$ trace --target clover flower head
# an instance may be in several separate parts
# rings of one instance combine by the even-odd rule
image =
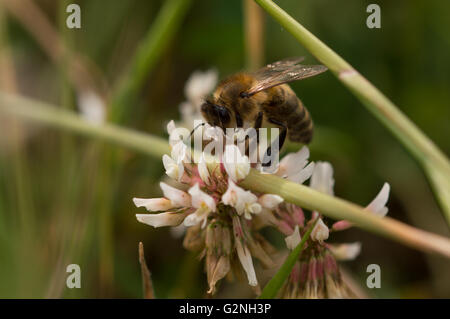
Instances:
[[[233,143],[245,140],[245,128],[241,128],[230,135],[221,128],[200,122],[202,134],[197,134],[201,139],[202,148],[206,142],[226,142],[212,153],[192,151],[185,141],[193,128],[176,125],[173,120],[166,125],[169,136],[170,153],[163,156],[162,160],[166,174],[174,181],[174,186],[161,182],[160,186],[163,196],[158,198],[133,198],[136,207],[144,207],[149,213],[135,215],[139,222],[155,227],[169,226],[181,230],[184,234],[183,245],[186,249],[199,252],[204,261],[209,294],[215,294],[218,282],[231,273],[243,272],[249,285],[258,293],[259,284],[255,267],[257,261],[264,267],[274,267],[274,248],[259,231],[265,227],[273,228],[283,235],[288,249],[293,250],[304,239],[304,248],[281,292],[281,298],[343,298],[352,296],[352,292],[342,280],[337,260],[351,260],[357,257],[361,249],[361,243],[337,244],[327,242],[332,233],[353,226],[347,221],[337,221],[329,226],[330,220],[317,211],[306,212],[299,206],[286,202],[277,194],[263,194],[242,188],[242,182],[251,173],[251,169],[261,167],[262,163],[251,163],[247,152]],[[276,167],[275,175],[301,185],[310,178],[310,188],[334,196],[333,168],[329,162],[309,162],[309,150],[305,145],[297,152],[286,155]],[[184,122],[199,118],[202,100],[215,86],[217,79],[215,71],[192,74],[185,88],[186,100],[181,107]],[[367,213],[385,216],[387,212],[386,204],[389,196],[389,184],[386,183],[378,195],[366,208]],[[313,226],[309,239],[303,236]]]

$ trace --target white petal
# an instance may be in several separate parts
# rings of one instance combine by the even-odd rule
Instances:
[[[335,245],[329,245],[329,247],[333,255],[339,260],[352,260],[356,258],[359,254],[361,250],[361,244],[360,242],[356,242],[354,243],[343,244]]]
[[[162,159],[166,174],[170,177],[174,179],[179,181],[183,175],[184,173],[184,166],[182,162],[178,163],[169,156],[165,154]]]
[[[197,71],[192,74],[189,78],[186,84],[185,89],[185,94],[188,99],[193,102],[197,104],[207,95],[213,90],[217,82],[218,75],[216,70],[209,70],[204,72]]]
[[[286,245],[288,249],[292,250],[300,243],[301,239],[301,238],[298,225],[296,225],[293,233],[285,238]]]
[[[312,176],[314,170],[315,164],[316,163],[312,162],[298,172],[293,175],[287,177],[287,179],[296,183],[301,184],[302,184],[308,179]]]
[[[173,120],[171,120],[167,125],[167,131],[170,136],[172,133],[176,128],[176,126]]]
[[[206,185],[210,184],[210,175],[205,158],[202,156],[197,166],[199,175],[200,177]]]
[[[330,163],[326,162],[317,162],[314,169],[311,179],[310,183],[310,187],[328,195],[334,195],[333,187],[334,189],[333,169]]]
[[[82,116],[85,120],[91,123],[96,125],[100,125],[104,123],[106,116],[105,107],[103,99],[94,92],[90,90],[86,90],[88,91],[83,91],[79,94],[78,101],[79,108]]]
[[[209,124],[205,124],[204,133],[204,138],[208,140],[213,140],[218,141],[222,139],[223,139],[224,135],[222,128],[218,127],[210,126]]]
[[[222,202],[225,204],[236,208],[238,201],[239,197],[238,197],[240,192],[238,187],[232,182],[231,178],[229,178],[228,187],[226,191],[222,196]]]
[[[376,215],[382,217],[383,217],[387,214],[388,210],[389,209],[385,206],[389,198],[390,186],[388,183],[384,183],[384,184],[381,190],[375,198],[365,209],[370,211]]]
[[[259,214],[262,210],[262,208],[260,204],[258,203],[250,203],[252,204],[247,204],[246,207],[245,212],[249,214]],[[250,216],[250,217],[246,219],[251,219],[251,215],[248,215]]]
[[[163,192],[164,196],[170,200],[174,206],[175,207],[187,207],[191,206],[191,199],[189,195],[185,192],[171,186],[163,182],[160,182],[160,186]]]
[[[329,235],[329,230],[321,218],[319,218],[319,219],[311,233],[311,238],[316,241],[322,242],[327,239],[328,239]]]
[[[216,204],[214,198],[209,195],[201,190],[200,189],[198,183],[197,183],[188,190],[188,192],[191,196],[192,204],[193,207],[197,208],[208,207],[210,211],[216,211]]]
[[[133,201],[136,207],[144,207],[149,211],[165,211],[170,209],[174,207],[170,199],[164,198],[153,198],[149,199],[139,198],[133,198]]]
[[[229,177],[231,177],[233,181],[237,182],[245,178],[248,174],[250,170],[250,164],[249,160],[247,156],[242,156],[239,149],[236,145],[226,145],[224,154],[223,155],[223,164],[226,171]]]
[[[284,177],[288,177],[296,174],[306,166],[309,155],[309,151],[308,147],[304,146],[296,153],[291,153],[285,156],[281,161],[278,168],[276,175]]]
[[[242,246],[241,240],[237,239],[235,241],[237,253],[240,261],[245,272],[246,272],[250,287],[251,286],[257,286],[258,282],[256,276],[255,270],[253,264],[251,255],[249,250],[246,246]]]
[[[244,215],[247,219],[251,219],[251,214],[259,214],[262,209],[261,205],[257,203],[257,196],[252,193],[251,191],[247,191],[242,188],[238,186],[232,181],[231,177],[229,177],[227,190],[222,196],[222,202],[227,205],[234,207],[239,215],[246,214]]]
[[[200,207],[193,213],[187,216],[184,220],[184,225],[187,227],[194,226],[200,223],[201,222],[203,222],[202,227],[203,228],[205,227],[208,215],[209,215],[210,210],[206,207]]]
[[[179,141],[173,145],[171,152],[171,156],[175,163],[179,164],[183,162],[188,163],[190,162],[190,155],[189,150],[187,146],[183,141]]]
[[[136,214],[136,217],[139,222],[155,227],[170,226],[177,226],[181,224],[186,217],[186,213],[164,212],[166,213],[150,214]]]
[[[260,196],[258,200],[259,203],[265,208],[272,210],[276,208],[282,201],[283,203],[283,199],[281,196],[272,194],[265,194],[261,196]]]

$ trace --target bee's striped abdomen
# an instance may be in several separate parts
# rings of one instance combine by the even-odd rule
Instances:
[[[311,141],[313,134],[313,123],[310,115],[308,111],[304,106],[301,101],[297,97],[297,106],[295,110],[287,119],[287,123],[289,138],[292,141],[307,144]]]

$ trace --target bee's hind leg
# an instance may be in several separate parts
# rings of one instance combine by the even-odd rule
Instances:
[[[287,132],[287,126],[283,123],[273,119],[270,119],[269,117],[268,121],[273,124],[278,126],[281,127],[281,131],[278,137],[279,142],[277,148],[274,149],[276,149],[276,153],[272,154],[272,150],[273,150],[276,143],[276,141],[273,142],[271,146],[267,148],[262,164],[262,166],[266,167],[270,167],[272,163],[272,158],[273,160],[274,156],[278,156],[284,144],[286,138]]]

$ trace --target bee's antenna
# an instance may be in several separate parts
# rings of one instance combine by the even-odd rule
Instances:
[[[197,129],[202,126],[206,125],[206,122],[201,122],[203,123],[198,124],[191,132],[189,136],[189,138],[192,137],[192,136]]]

